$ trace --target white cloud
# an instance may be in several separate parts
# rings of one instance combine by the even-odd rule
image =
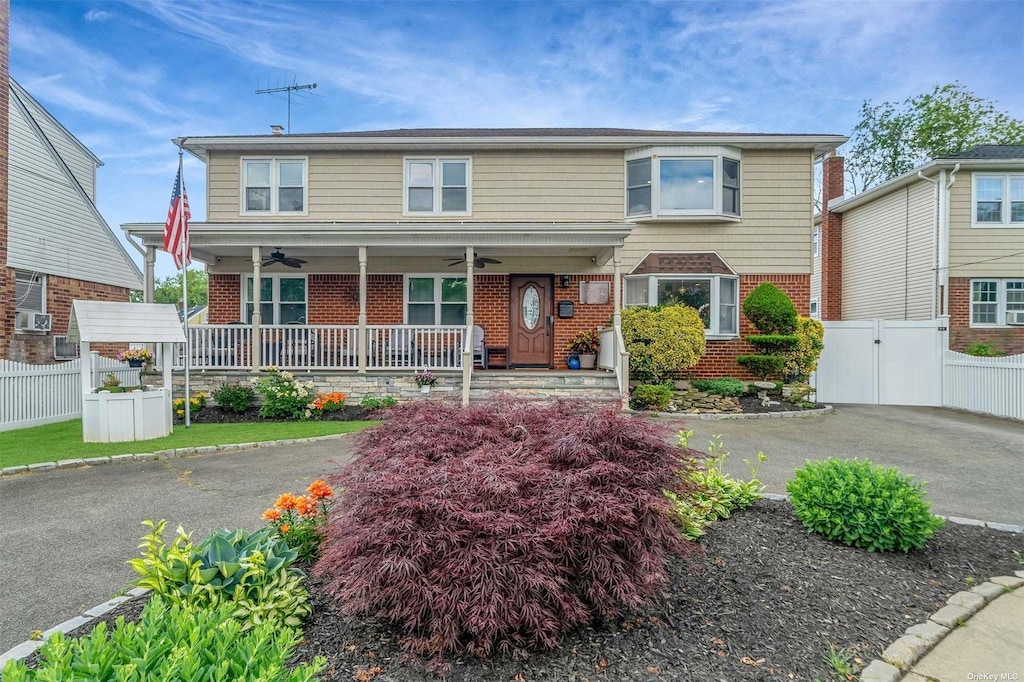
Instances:
[[[83,14],[83,19],[87,22],[103,22],[112,18],[113,14],[104,10],[96,9],[92,9]]]

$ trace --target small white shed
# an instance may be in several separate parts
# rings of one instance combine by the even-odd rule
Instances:
[[[89,301],[74,301],[67,336],[68,342],[80,344],[83,394],[83,441],[88,442],[117,442],[154,439],[170,435],[173,426],[171,380],[173,343],[185,343],[185,336],[175,306],[168,304],[147,304]],[[125,343],[161,344],[163,386],[143,386],[130,392],[120,393],[96,391],[90,348],[90,343]]]

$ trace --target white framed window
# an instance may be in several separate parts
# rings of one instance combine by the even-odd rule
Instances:
[[[46,275],[22,271],[15,271],[15,312],[46,312]]]
[[[627,153],[625,178],[626,188],[626,216],[631,218],[668,219],[683,217],[709,217],[718,216],[730,219],[740,218],[741,212],[741,165],[739,152],[730,149],[713,147],[693,148],[654,148]]]
[[[627,306],[642,305],[648,306],[682,304],[696,309],[704,322],[706,335],[710,337],[734,337],[738,335],[739,290],[737,277],[719,275],[657,274],[652,275],[626,276],[625,281],[625,302]]]
[[[815,228],[813,232],[813,256],[816,257],[820,256],[820,242],[821,232],[820,228]]]
[[[462,326],[466,325],[467,305],[467,281],[465,277],[457,277],[449,275],[423,274],[407,274],[404,278],[404,324],[417,325],[431,325]]]
[[[403,211],[407,215],[457,215],[464,216],[471,214],[471,159],[440,157],[431,158],[407,157],[405,161]]]
[[[972,177],[972,227],[1024,227],[1024,174],[981,174],[975,173]]]
[[[1024,311],[1024,279],[972,279],[970,283],[970,327],[1005,326],[1007,312]]]
[[[261,275],[260,303],[261,324],[307,324],[307,298],[308,290],[306,275]],[[253,311],[253,275],[245,275],[242,293],[242,318],[247,323],[251,323]]]
[[[813,319],[820,319],[819,304],[819,298],[812,298],[810,302],[810,317]]]
[[[241,175],[240,214],[245,215],[306,215],[308,211],[308,166],[306,157],[285,157],[263,158],[241,157]]]

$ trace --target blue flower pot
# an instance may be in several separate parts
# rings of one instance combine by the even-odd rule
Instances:
[[[580,370],[580,361],[578,356],[574,354],[568,356],[567,361],[567,365],[570,370]]]

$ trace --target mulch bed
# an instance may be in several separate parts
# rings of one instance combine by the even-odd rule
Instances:
[[[953,593],[966,588],[968,577],[978,582],[1021,569],[1011,551],[1024,551],[1024,536],[977,527],[948,524],[919,552],[875,554],[839,545],[807,533],[793,515],[790,503],[762,500],[728,520],[714,524],[699,544],[702,551],[688,559],[672,558],[669,565],[671,580],[664,599],[614,622],[602,620],[567,635],[558,649],[521,659],[501,657],[485,660],[469,657],[452,658],[449,679],[470,682],[484,679],[528,681],[537,680],[796,680],[835,679],[823,657],[830,644],[847,649],[866,664],[913,624],[926,620]],[[336,613],[318,581],[311,578],[310,589],[314,609],[292,663],[304,662],[322,654],[330,663],[320,679],[422,681],[436,679],[402,653],[398,629],[372,618],[351,618]],[[146,597],[126,603],[102,620],[113,621],[118,614],[136,618]],[[85,635],[95,626],[91,623],[73,634]]]
[[[808,535],[793,515],[790,503],[763,500],[729,520],[714,524],[700,544],[705,552],[688,560],[675,558],[670,563],[671,582],[665,599],[616,622],[601,621],[567,636],[559,649],[521,659],[498,657],[485,661],[470,657],[452,658],[449,679],[462,681],[493,680],[796,680],[833,679],[833,671],[822,659],[830,644],[849,649],[866,664],[914,623],[925,621],[954,592],[966,589],[965,578],[983,579],[1020,570],[1011,550],[1024,551],[1024,536],[975,527],[948,525],[939,531],[923,551],[904,554],[873,554]],[[321,679],[347,681],[376,671],[380,680],[430,680],[433,676],[404,659],[397,630],[373,619],[344,617],[332,611],[330,601],[315,580],[310,584],[314,612],[305,627],[305,637],[294,660],[303,662],[319,654],[328,657],[329,665]]]
[[[274,421],[264,419],[259,416],[259,407],[251,407],[241,413],[226,410],[218,406],[207,406],[191,414],[191,423],[246,423],[268,421]],[[341,409],[333,411],[328,411],[317,417],[316,421],[346,421],[380,419],[379,411],[369,410],[357,405],[346,405]],[[182,423],[184,419],[176,419],[176,423]]]
[[[784,399],[781,400],[777,397],[772,397],[772,401],[779,403],[764,406],[761,399],[756,396],[740,396],[738,400],[743,413],[768,413],[794,411],[800,411],[824,408],[826,406],[822,404],[806,404],[792,403]]]

